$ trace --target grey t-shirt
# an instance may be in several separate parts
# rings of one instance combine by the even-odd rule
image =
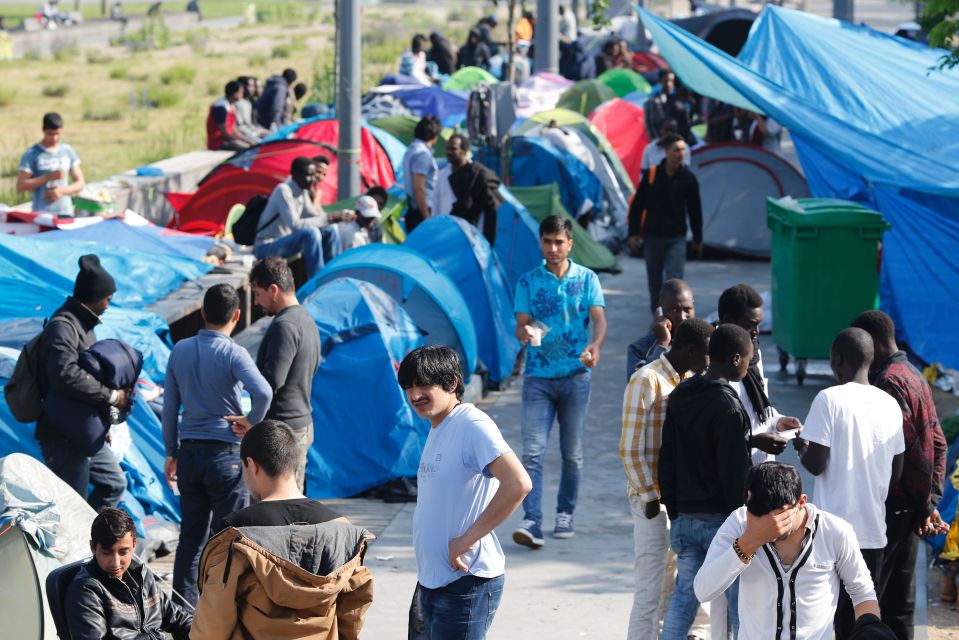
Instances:
[[[405,185],[405,191],[410,200],[412,206],[416,206],[413,189],[413,174],[419,174],[425,176],[425,201],[427,206],[432,206],[438,171],[438,167],[432,152],[431,147],[421,140],[416,139],[409,147],[403,161],[404,176],[406,176]]]
[[[256,365],[274,391],[272,404],[266,414],[266,418],[280,420],[295,429],[305,428],[312,423],[311,406],[310,400],[313,380],[320,364],[320,346],[318,329],[308,311],[302,305],[293,305],[278,313],[266,333],[257,352]]]
[[[22,156],[18,170],[29,173],[32,178],[40,177],[55,171],[62,170],[68,174],[66,178],[51,181],[40,188],[32,192],[32,208],[34,212],[50,213],[60,215],[73,215],[74,210],[71,197],[64,196],[57,200],[52,202],[47,201],[44,197],[46,191],[56,186],[66,187],[69,183],[69,174],[72,169],[80,164],[79,157],[69,144],[59,143],[55,148],[46,148],[38,143],[28,149]]]

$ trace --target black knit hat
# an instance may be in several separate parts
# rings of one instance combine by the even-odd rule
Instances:
[[[98,256],[93,254],[80,256],[79,263],[80,270],[76,278],[74,290],[74,298],[80,302],[87,303],[97,302],[111,296],[116,290],[116,285],[113,278],[101,265]]]

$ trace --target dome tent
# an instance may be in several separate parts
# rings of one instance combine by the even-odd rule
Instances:
[[[604,83],[597,80],[581,80],[565,91],[558,100],[557,107],[568,109],[586,116],[603,103],[617,97],[614,91]]]
[[[614,92],[616,97],[621,98],[631,93],[638,91],[647,94],[651,93],[652,89],[648,81],[635,71],[627,68],[613,68],[607,70],[598,76],[597,80],[607,86]]]

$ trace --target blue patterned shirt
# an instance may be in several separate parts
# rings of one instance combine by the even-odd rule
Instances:
[[[556,378],[568,376],[585,368],[579,358],[590,340],[590,322],[589,311],[591,307],[606,307],[598,276],[589,269],[570,261],[567,272],[561,280],[548,270],[544,260],[541,266],[523,275],[517,283],[514,301],[514,312],[529,315],[550,329],[543,337],[541,347],[528,346],[524,375],[545,378]]]

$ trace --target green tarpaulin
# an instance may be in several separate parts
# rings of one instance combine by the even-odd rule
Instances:
[[[451,91],[472,91],[477,84],[484,82],[490,84],[494,84],[498,82],[496,78],[492,74],[485,70],[474,66],[468,66],[457,70],[443,86],[444,90]]]

